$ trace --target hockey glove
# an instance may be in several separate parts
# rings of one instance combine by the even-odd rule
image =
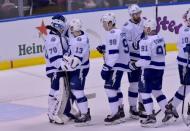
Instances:
[[[129,64],[129,68],[132,72],[133,71],[138,69],[138,67],[136,66],[134,61],[130,61]]]
[[[62,62],[61,60],[60,67],[61,69],[59,70],[67,71],[71,70],[69,63],[67,61],[63,60]]]
[[[185,48],[184,47],[184,52],[188,53],[189,55],[190,53],[190,44],[187,44]]]
[[[81,62],[79,58],[72,56],[64,56],[63,59],[62,63],[61,61],[61,66],[62,70],[67,71],[73,71],[77,69],[79,65],[80,67],[81,63]]]
[[[108,66],[109,65],[104,64],[101,72],[101,76],[103,80],[109,80],[109,79],[111,75],[112,71],[111,72],[112,67]]]
[[[101,54],[104,54],[105,52],[105,45],[100,45],[96,47],[97,51]]]

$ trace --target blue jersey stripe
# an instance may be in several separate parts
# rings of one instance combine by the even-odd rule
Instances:
[[[89,65],[89,60],[88,60],[83,64],[82,65],[82,66]]]
[[[130,55],[131,57],[135,57],[140,58],[140,54],[135,53],[131,52],[130,51]]]
[[[178,61],[183,63],[187,64],[187,60],[188,59],[182,58],[178,56],[177,59]],[[190,60],[189,63],[190,65]]]
[[[58,68],[52,67],[46,67],[46,71],[48,71],[53,70]]]
[[[76,57],[82,62],[83,58],[75,55],[73,56]]]
[[[117,62],[114,66],[114,67],[118,67],[126,69],[129,69],[129,66],[124,64],[118,63]]]
[[[51,63],[57,60],[58,59],[63,58],[63,56],[62,55],[58,55],[56,56],[55,56],[49,59],[50,60],[50,64]]]
[[[151,57],[149,56],[140,56],[141,59],[150,60],[151,60]]]
[[[113,50],[109,50],[109,54],[118,54],[119,52],[119,50],[117,49]]]
[[[151,61],[150,65],[157,66],[165,66],[165,62],[159,62]]]

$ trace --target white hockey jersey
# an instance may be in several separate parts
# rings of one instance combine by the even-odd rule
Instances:
[[[112,29],[112,30],[108,32],[106,37],[105,44],[106,49],[105,52],[104,56],[105,64],[106,64],[111,67],[113,67],[114,70],[129,71],[129,69],[128,64],[130,60],[129,55],[129,47],[126,41],[126,39],[124,39],[120,29]]]
[[[122,33],[124,33],[126,37],[128,45],[129,45],[130,55],[130,59],[133,60],[138,60],[140,58],[139,49],[139,44],[140,40],[144,37],[143,28],[144,30],[144,23],[145,19],[141,18],[143,19],[140,21],[141,22],[137,24],[133,22],[130,20],[126,23],[124,25],[122,29]]]
[[[140,46],[140,55],[141,59],[140,59],[136,62],[136,66],[139,67],[141,67],[145,69],[150,68],[150,69],[154,69],[163,70],[165,67],[165,58],[166,52],[165,47],[165,43],[164,38],[158,35],[154,35],[152,36],[147,36],[141,40],[139,44]]]
[[[82,32],[82,35],[75,37],[72,35],[70,36],[69,41],[69,49],[70,55],[72,55],[80,59],[82,63],[81,66],[77,67],[77,69],[85,68],[89,68],[89,62],[90,48],[89,41],[88,37],[86,33]]]
[[[179,65],[181,65],[186,66],[187,64],[187,62],[188,54],[184,52],[184,48],[185,48],[187,44],[190,44],[190,27],[185,26],[180,29],[177,45],[178,51],[178,53],[177,60]],[[189,66],[190,68],[190,64],[189,62]]]
[[[64,50],[63,50],[61,45],[60,38],[59,36],[52,33],[51,33],[46,37],[45,42],[44,48],[46,63],[46,74],[48,75],[55,72],[60,72],[62,71],[60,65],[63,60],[63,54],[66,53],[67,48],[67,44],[65,39],[63,38],[65,37],[62,37],[62,41]]]

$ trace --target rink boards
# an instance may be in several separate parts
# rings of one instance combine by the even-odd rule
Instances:
[[[47,15],[34,16],[21,18],[11,19],[0,21],[0,32],[1,36],[0,53],[0,70],[20,67],[41,64],[45,62],[43,58],[43,40],[46,36],[48,32],[44,26],[51,24],[51,18],[53,14],[45,14]],[[78,18],[82,20],[84,28],[87,32],[89,36],[90,41],[91,53],[91,58],[96,58],[101,56],[95,49],[97,45],[101,44],[105,35],[105,31],[104,31],[100,22],[100,19],[103,14],[109,11],[114,12],[117,18],[117,27],[121,28],[124,23],[130,18],[127,11],[127,7],[120,7],[122,8],[103,9],[99,9],[83,11],[78,11],[66,13],[61,13],[67,17],[68,21],[73,18]],[[190,4],[179,4],[175,5],[171,4],[169,5],[159,5],[158,10],[158,15],[157,20],[159,33],[164,36],[167,46],[167,51],[176,51],[176,46],[177,36],[181,27],[184,25],[182,18],[182,16],[187,9],[188,9]],[[143,11],[142,16],[147,18],[151,18],[155,19],[156,14],[155,11],[155,6],[151,5],[141,7]]]

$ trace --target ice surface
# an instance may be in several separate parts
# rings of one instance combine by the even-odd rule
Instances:
[[[5,71],[0,71],[0,131],[60,131],[93,131],[97,130],[102,131],[153,131],[163,131],[167,130],[174,131],[189,131],[190,129],[185,126],[182,122],[181,118],[177,121],[175,125],[171,125],[166,127],[148,129],[140,127],[139,121],[129,121],[123,124],[112,126],[104,126],[103,120],[109,112],[108,102],[104,90],[103,86],[104,82],[100,76],[100,72],[102,65],[103,61],[101,58],[91,60],[91,68],[89,74],[87,78],[86,87],[86,93],[96,93],[96,99],[89,99],[89,107],[91,108],[92,122],[96,125],[87,127],[76,127],[72,124],[64,125],[60,126],[49,124],[46,114],[47,106],[47,95],[49,91],[49,79],[45,75],[45,66],[43,65],[16,69]],[[179,78],[177,68],[176,57],[176,53],[167,53],[167,64],[164,76],[163,92],[167,95],[168,99],[172,97],[179,86]],[[122,89],[124,96],[125,111],[128,117],[128,112],[127,91],[128,85],[127,75],[125,74],[122,80]],[[161,120],[163,116],[162,112],[158,117],[158,120]],[[155,104],[155,109],[158,110],[158,106],[159,105]],[[188,96],[187,100],[190,98]]]

